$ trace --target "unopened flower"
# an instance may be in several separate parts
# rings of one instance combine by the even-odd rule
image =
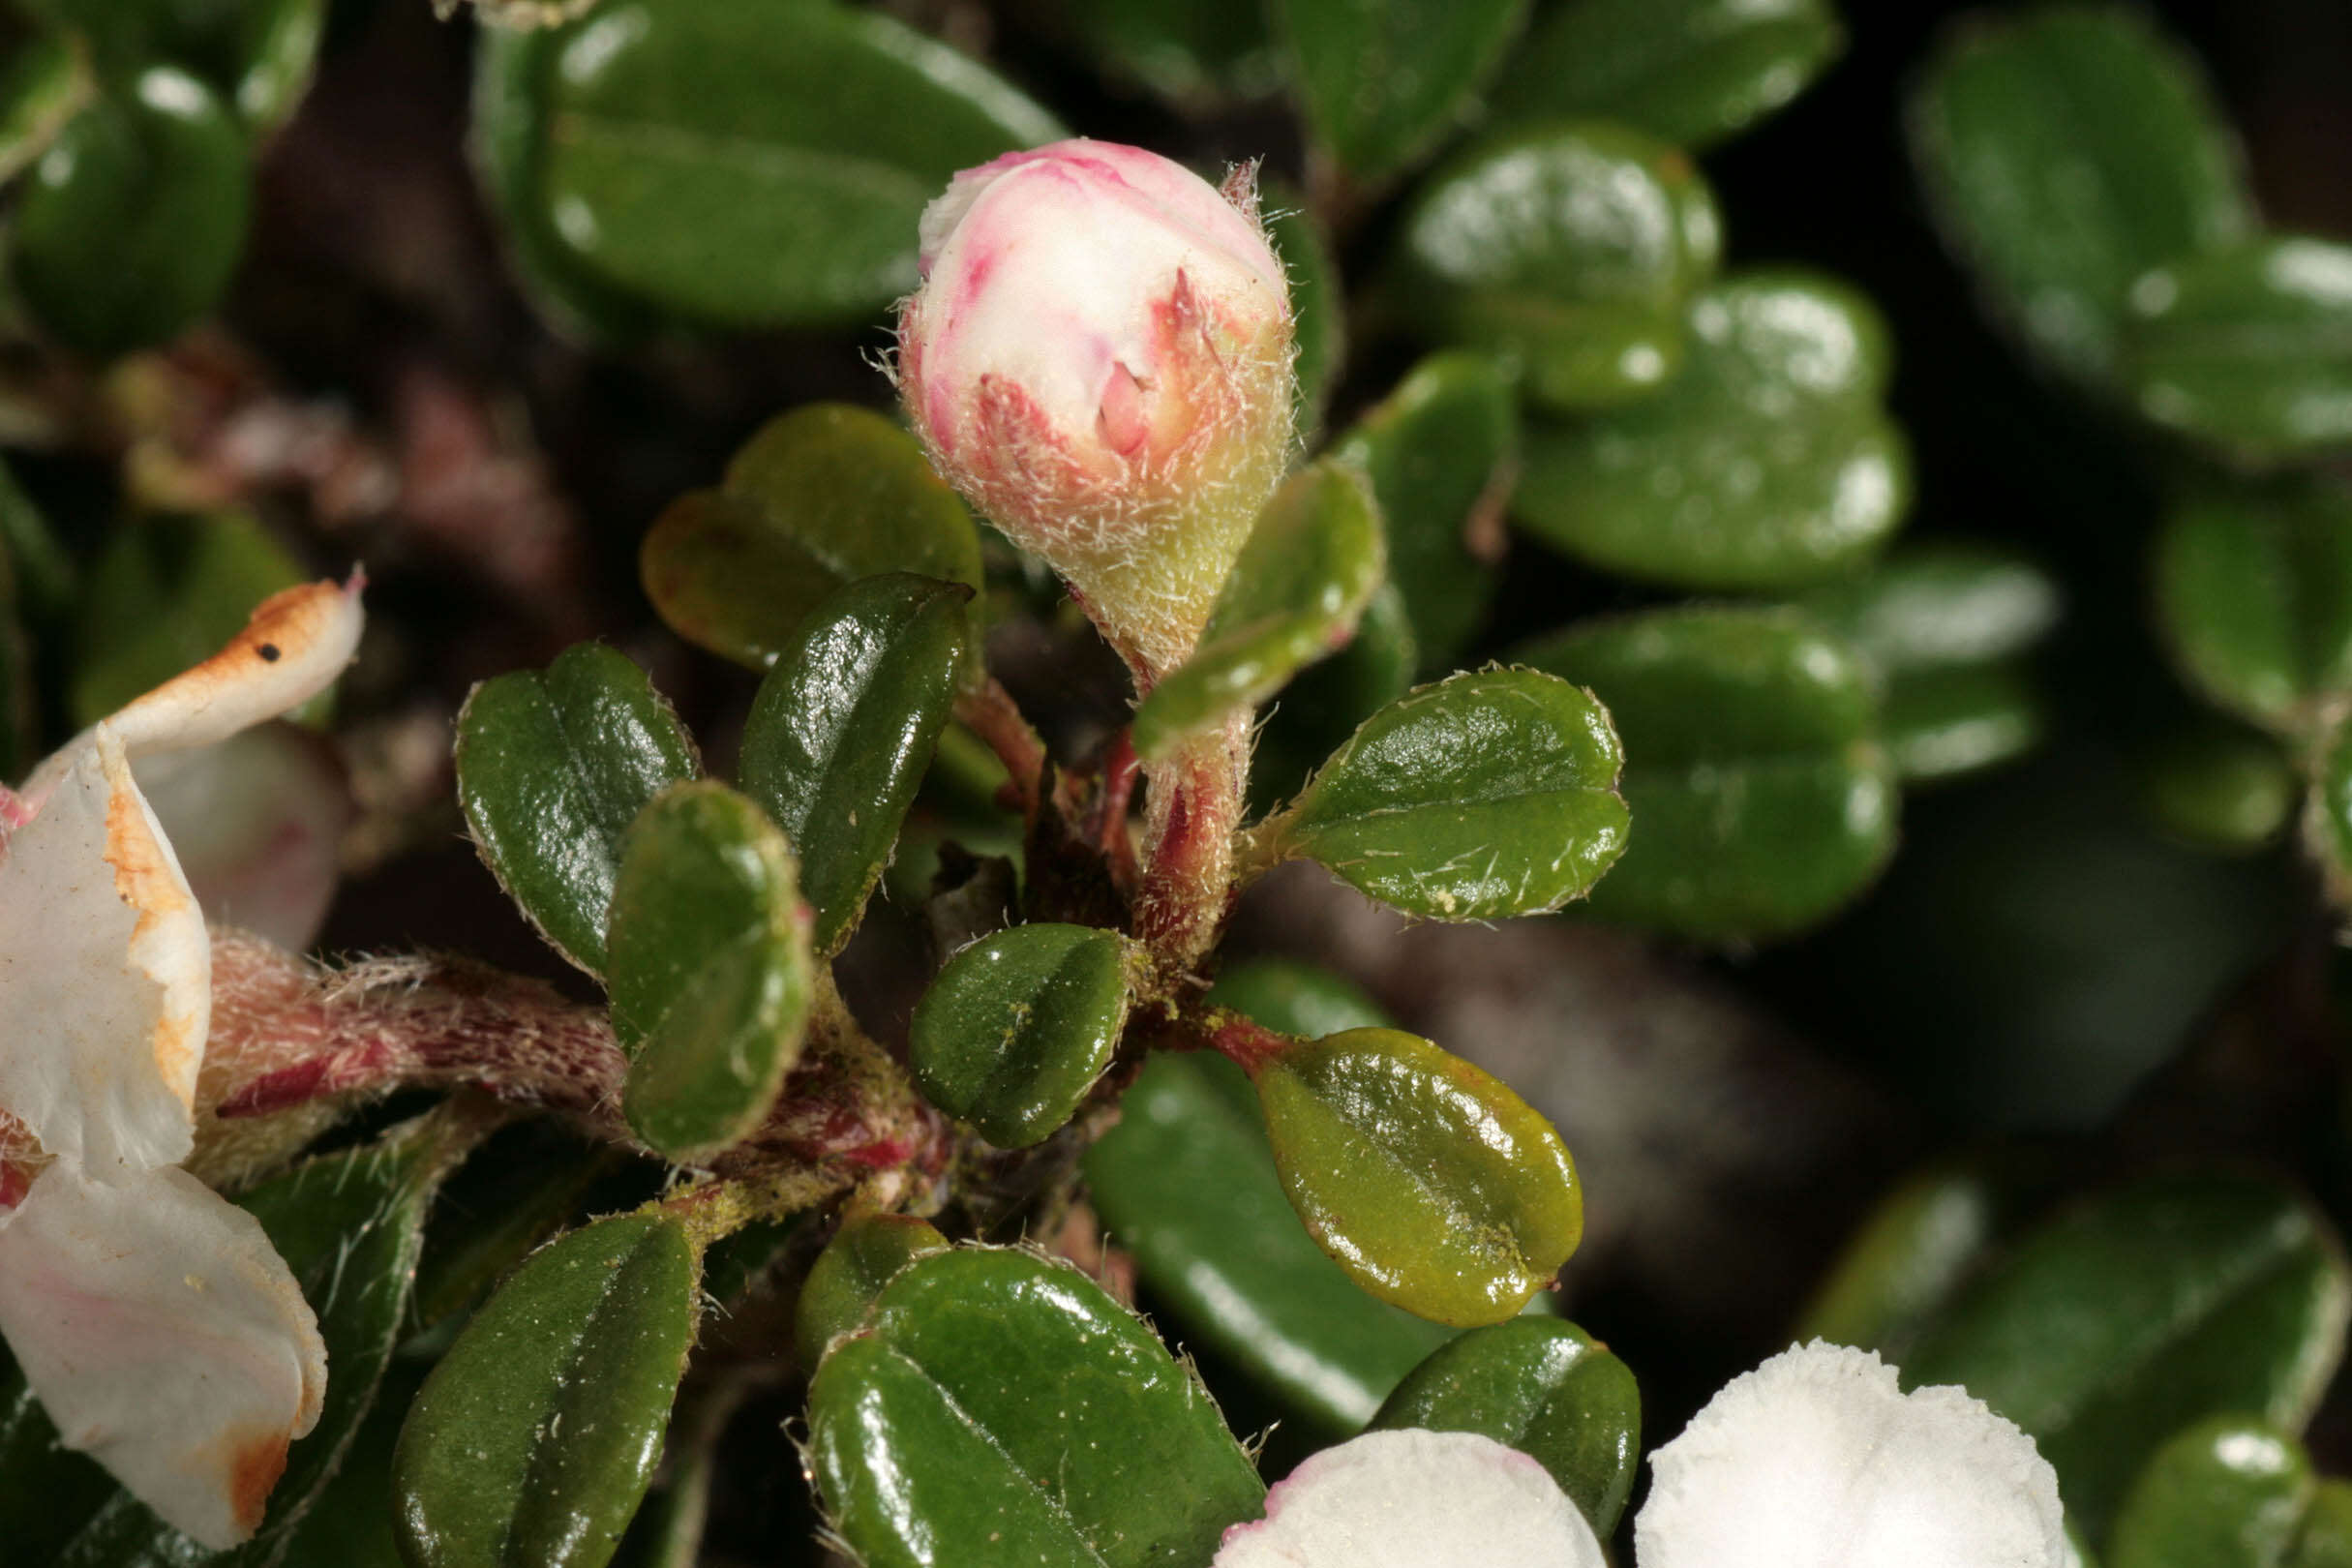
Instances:
[[[1779,1354],[1727,1385],[1675,1440],[1653,1453],[1654,1486],[1635,1524],[1637,1568],[2057,1568],[2068,1560],[2054,1472],[2023,1432],[1957,1387],[1900,1391],[1896,1372],[1873,1353],[1817,1342]],[[1212,1568],[1597,1568],[1604,1553],[1590,1526],[1534,1460],[1471,1433],[1378,1431],[1314,1456],[1269,1493],[1266,1520],[1229,1529]]]
[[[1136,147],[1078,139],[1013,154],[958,174],[920,221],[920,289],[902,306],[897,377],[912,420],[938,468],[1010,536],[1059,570],[1105,635],[1147,679],[1181,661],[1196,640],[1213,597],[1286,463],[1292,439],[1292,322],[1284,271],[1257,218],[1251,171],[1238,170],[1221,193],[1178,165]]]
[[[318,1419],[326,1360],[310,1306],[256,1221],[176,1166],[193,1150],[195,1096],[210,1023],[210,945],[203,918],[172,849],[132,772],[134,760],[211,745],[308,700],[348,664],[362,621],[356,582],[293,588],[267,601],[221,653],[113,713],[41,765],[20,792],[0,799],[0,1125],[16,1155],[0,1173],[0,1332],[67,1445],[89,1453],[163,1519],[211,1548],[250,1537],[292,1441]],[[21,1157],[27,1132],[39,1153]]]

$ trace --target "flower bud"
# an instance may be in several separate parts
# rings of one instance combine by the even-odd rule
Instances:
[[[1284,271],[1257,220],[1251,171],[1238,170],[1221,193],[1176,164],[1137,148],[1078,138],[1007,156],[957,175],[920,221],[920,287],[901,308],[897,378],[913,423],[940,471],[1013,540],[1056,567],[1109,641],[1147,682],[1183,659],[1196,641],[1216,592],[1286,464],[1292,439],[1291,320]]]

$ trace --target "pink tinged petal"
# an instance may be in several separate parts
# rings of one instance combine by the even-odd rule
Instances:
[[[1895,1562],[1910,1568],[2057,1568],[2068,1560],[2055,1474],[2027,1435],[1958,1387],[1928,1387],[1904,1395],[1895,1370],[1869,1352],[1816,1342],[1774,1357],[1727,1385],[1675,1440],[1652,1454],[1653,1487],[1636,1524],[1637,1554],[1643,1568],[1871,1568]]]
[[[77,744],[42,812],[12,835],[0,866],[0,1108],[28,1125],[50,1154],[85,1164],[101,1179],[183,1160],[192,1148],[191,1112],[209,1022],[210,956],[204,922],[167,840],[136,786],[119,739],[103,723],[89,740]]]
[[[62,1162],[44,1172],[15,1214],[0,1221],[0,1331],[67,1445],[87,1452],[164,1520],[211,1548],[224,1549],[251,1537],[284,1463],[287,1445],[316,1425],[325,1385],[325,1351],[312,1311],[256,1221],[175,1167],[153,1170],[120,1183],[95,1183]]]
[[[209,925],[242,927],[291,950],[309,948],[319,928],[339,881],[341,839],[354,813],[345,772],[326,741],[295,725],[270,722],[210,748],[150,757],[134,765],[140,787],[165,829]]]
[[[1229,1528],[1211,1568],[1606,1568],[1601,1546],[1583,1518],[1536,1461],[1480,1434],[1410,1430],[1373,1432],[1313,1456],[1269,1492],[1265,1521]]]

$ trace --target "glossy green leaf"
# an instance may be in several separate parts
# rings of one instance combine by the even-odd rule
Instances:
[[[2318,1483],[2305,1515],[2303,1528],[2288,1560],[2287,1568],[2348,1568],[2352,1563],[2352,1482],[2328,1477]]]
[[[1272,0],[1270,14],[1288,53],[1292,82],[1313,138],[1350,176],[1372,183],[1401,173],[1462,119],[1474,94],[1499,63],[1502,51],[1523,23],[1529,0],[1388,0],[1372,6],[1357,0]]]
[[[1435,1321],[1463,1325],[1497,1322],[1514,1314],[1550,1281],[1582,1237],[1583,1202],[1570,1154],[1549,1124],[1493,1076],[1416,1037],[1390,1029],[1361,1028],[1296,1044],[1258,1064],[1252,1070],[1282,1187],[1309,1231],[1368,1293]]]
[[[205,80],[256,132],[271,130],[290,115],[308,85],[325,21],[326,0],[24,0],[23,8],[57,27],[78,34],[102,72],[114,76],[130,75],[151,63],[164,62],[182,67]]]
[[[1343,367],[1347,336],[1342,302],[1345,284],[1329,238],[1304,202],[1278,184],[1260,194],[1267,231],[1287,271],[1294,326],[1297,422],[1300,434],[1311,445],[1322,423],[1323,409]]]
[[[253,176],[246,134],[227,106],[201,79],[174,68],[159,66],[141,72],[120,94],[109,91],[73,119],[35,165],[17,202],[8,242],[10,270],[22,301],[39,323],[77,351],[106,357],[166,340],[211,310],[225,292],[244,245]]]
[[[67,124],[92,102],[99,87],[86,53],[66,37],[49,34],[19,43],[0,71],[0,181],[13,179],[45,153]]]
[[[1240,1367],[1316,1431],[1342,1436],[1363,1426],[1401,1378],[1453,1332],[1368,1295],[1300,1226],[1282,1189],[1255,1095],[1242,1070],[1211,1053],[1157,1054],[1122,1097],[1121,1121],[1088,1151],[1085,1166],[1092,1205],[1191,1342],[1204,1343]],[[1220,979],[1210,997],[1270,1028],[1308,1037],[1391,1022],[1346,981],[1302,964],[1261,960],[1238,966]]]
[[[1064,1126],[1107,1065],[1128,1018],[1131,962],[1126,943],[1117,933],[1084,925],[1032,922],[988,935],[953,955],[917,1004],[910,1027],[910,1061],[916,1081],[931,1103],[973,1126],[1000,1149],[1026,1148]]]
[[[1912,485],[1908,444],[1879,405],[1889,364],[1884,323],[1866,299],[1840,282],[1796,271],[1750,271],[1727,280],[1694,298],[1688,310],[1688,347],[1680,374],[1653,399],[1574,424],[1532,422],[1524,435],[1524,469],[1512,503],[1514,520],[1538,538],[1595,565],[1633,577],[1701,589],[1774,590],[1801,587],[1857,566],[1883,545],[1908,510]]]
[[[2169,837],[2220,853],[2249,853],[2277,839],[2302,800],[2303,784],[2290,758],[2274,739],[2217,719],[2182,727],[2162,739],[2143,764],[2142,798],[2152,821]],[[2325,763],[2313,807],[2325,831],[2337,831],[2333,813],[2339,794],[2334,754]]]
[[[1490,357],[1449,351],[1424,360],[1333,447],[1334,457],[1361,466],[1371,482],[1387,536],[1390,578],[1402,592],[1425,666],[1448,669],[1482,622],[1494,587],[1496,548],[1481,552],[1472,540],[1474,529],[1498,523],[1517,457],[1518,420],[1509,381]]]
[[[383,1142],[316,1158],[242,1195],[237,1202],[259,1221],[315,1312],[331,1371],[317,1425],[292,1444],[257,1534],[248,1544],[217,1556],[164,1523],[127,1493],[117,1491],[58,1557],[58,1568],[112,1568],[125,1564],[206,1563],[227,1568],[264,1568],[274,1562],[321,1490],[339,1468],[373,1403],[404,1324],[429,1206],[447,1162],[443,1130],[431,1120],[412,1123]]]
[[[1102,1568],[1149,1568],[1205,1561],[1224,1528],[1262,1510],[1263,1486],[1198,1382],[1132,1314],[1077,1271],[1022,1251],[959,1248],[905,1268],[879,1296],[870,1329],[834,1345],[810,1388],[808,1459],[834,1527],[868,1568],[1024,1568],[1080,1561]]]
[[[2295,1538],[2315,1481],[2308,1458],[2291,1437],[2257,1420],[2228,1414],[2199,1422],[2165,1441],[2138,1475],[2117,1515],[2105,1560],[2111,1568],[2281,1568]]]
[[[1979,1161],[1934,1166],[1902,1182],[1880,1200],[1847,1243],[1801,1313],[1790,1338],[1799,1342],[1817,1339],[1875,1351],[1896,1364],[1903,1362],[1911,1339],[1986,1258],[2006,1227],[2015,1202],[2014,1184]]]
[[[622,839],[610,915],[609,980],[615,1034],[631,1060],[621,1102],[630,1126],[649,1147],[680,1162],[699,1161],[739,1140],[765,1118],[799,1052],[816,981],[809,943],[809,915],[799,899],[792,846],[757,804],[724,785],[708,781],[674,785],[643,809]]]
[[[1145,760],[1164,758],[1191,734],[1214,727],[1236,709],[1255,706],[1278,692],[1299,669],[1343,646],[1383,576],[1384,549],[1379,510],[1363,472],[1342,461],[1324,460],[1293,473],[1263,509],[1215,601],[1200,642],[1186,661],[1156,683],[1138,706],[1132,723],[1133,749]]]
[[[1593,912],[1606,918],[1695,937],[1725,939],[1790,932],[1822,919],[1869,884],[1892,851],[1898,798],[1892,768],[1879,739],[1870,673],[1856,653],[1799,613],[1785,610],[1696,608],[1654,612],[1587,623],[1520,650],[1527,664],[1591,687],[1624,738],[1627,764],[1621,788],[1635,827],[1624,859],[1594,894]]]
[[[573,1233],[538,1252],[476,1313],[416,1398],[399,1441],[392,1471],[401,1545],[411,1568],[597,1568],[608,1560],[650,1480],[693,1333],[698,1283],[695,1254],[680,1224],[658,1214],[609,1219]]]
[[[1928,782],[1971,773],[2021,756],[2040,742],[2046,728],[2043,701],[2029,671],[2020,662],[1924,671],[1895,678],[1887,684],[1882,707],[1882,734],[1885,753],[1898,777],[1907,782]]]
[[[1467,1332],[1433,1353],[1402,1381],[1370,1423],[1375,1429],[1411,1428],[1477,1432],[1537,1458],[1604,1540],[1615,1528],[1634,1483],[1640,1449],[1640,1396],[1631,1369],[1579,1328],[1563,1321],[1524,1317]]]
[[[2253,462],[2274,462],[2317,456],[2352,443],[2352,247],[2298,236],[2266,236],[2234,248],[2166,265],[2139,279],[2130,291],[2123,375],[2140,412],[2151,421]]]
[[[1067,0],[1058,8],[1060,18],[1113,72],[1133,79],[1169,98],[1188,104],[1232,94],[1255,96],[1277,85],[1279,74],[1262,6],[1254,0]]]
[[[2289,1432],[2300,1432],[2340,1358],[2352,1286],[2337,1242],[2292,1191],[2254,1175],[2183,1172],[2145,1179],[2056,1218],[2033,1231],[1955,1299],[1913,1347],[1903,1369],[1912,1385],[1958,1383],[2026,1430],[2056,1469],[2069,1512],[2097,1541],[2140,1466],[2163,1439],[2194,1419],[2226,1411],[2254,1415]]]
[[[610,1145],[591,1144],[552,1119],[527,1121],[499,1131],[443,1186],[417,1267],[407,1324],[412,1334],[436,1329],[477,1305],[499,1280],[578,1215],[595,1188],[629,1158]]]
[[[593,274],[561,235],[555,216],[543,196],[541,173],[545,144],[545,107],[554,93],[560,36],[556,29],[485,26],[477,29],[469,123],[471,159],[488,206],[496,219],[506,261],[533,309],[558,331],[579,340],[627,342],[648,334],[658,321],[654,308]]]
[[[1949,243],[1973,269],[1989,304],[2044,357],[2067,374],[2098,381],[2112,373],[2126,290],[2144,271],[2234,242],[2256,223],[2233,137],[2190,58],[2133,9],[2118,5],[2060,4],[1954,28],[1937,51],[1909,104],[1909,130],[1914,162]]]
[[[1376,713],[1331,758],[1286,813],[1264,826],[1281,855],[1313,859],[1374,898],[1411,913],[1441,920],[1470,920],[1549,911],[1588,892],[1625,849],[1627,811],[1616,788],[1623,758],[1608,713],[1588,693],[1534,671],[1488,669],[1422,687]]]
[[[605,970],[607,924],[623,835],[638,814],[660,791],[700,771],[691,740],[641,669],[625,655],[598,644],[581,644],[560,654],[543,674],[512,672],[476,686],[458,717],[455,754],[460,804],[484,861],[536,927],[565,957],[593,975]]]
[[[1537,127],[1484,140],[1424,182],[1402,223],[1391,292],[1409,320],[1434,335],[1500,354],[1515,364],[1529,397],[1563,411],[1602,407],[1650,397],[1674,377],[1683,357],[1685,298],[1714,272],[1721,239],[1713,199],[1698,170],[1681,151],[1629,128],[1599,122]]]
[[[544,68],[513,71],[504,83],[526,100],[499,112],[522,117],[513,144],[499,153],[511,199],[563,265],[667,315],[729,327],[844,326],[869,317],[915,286],[917,220],[954,171],[1063,134],[1048,113],[970,59],[881,14],[825,0],[749,9],[732,0],[634,0],[601,6],[546,36]]]
[[[903,573],[863,578],[834,592],[809,614],[759,690],[747,722],[742,752],[742,786],[782,826],[800,857],[800,888],[816,914],[812,941],[819,955],[830,955],[849,937],[890,855],[950,711],[967,648],[969,587]]]
[[[2032,648],[2055,626],[2061,611],[2060,588],[2047,571],[2014,551],[1972,541],[1936,541],[1899,548],[1865,573],[1821,585],[1801,595],[1800,606],[1890,676],[1999,660]]]
[[[794,1339],[803,1368],[815,1370],[834,1339],[863,1327],[878,1297],[896,1275],[919,1258],[949,1249],[946,1237],[926,1221],[905,1214],[876,1214],[849,1218],[812,1264],[796,1305]]]
[[[1250,800],[1252,811],[1264,813],[1300,791],[1313,771],[1373,713],[1403,696],[1411,689],[1422,660],[1402,594],[1393,580],[1383,582],[1371,597],[1350,640],[1339,652],[1304,670],[1263,712],[1251,761]]]
[[[75,615],[75,670],[68,696],[75,723],[87,727],[153,687],[206,659],[244,627],[253,608],[270,595],[302,581],[307,575],[279,543],[247,513],[151,516],[115,530],[90,573]]]
[[[1572,0],[1546,17],[1518,49],[1490,101],[1498,119],[1524,120],[1570,114],[1618,120],[1695,151],[1742,130],[1781,108],[1833,62],[1843,49],[1844,32],[1830,0]]]
[[[2156,542],[2154,569],[2157,621],[2186,678],[2215,702],[2267,728],[2292,735],[2305,733],[2329,700],[2352,687],[2352,492],[2318,484],[2212,489],[2184,498],[2173,506]]]

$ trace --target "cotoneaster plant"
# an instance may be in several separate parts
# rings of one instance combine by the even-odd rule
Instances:
[[[1753,255],[1739,223],[1799,179],[1701,155],[1765,122],[1883,22],[1810,0],[1207,0],[886,8],[833,1],[19,0],[0,99],[9,313],[1,361],[0,605],[0,1562],[510,1568],[854,1562],[875,1568],[2308,1568],[2352,1560],[2352,1497],[2321,1410],[2352,1313],[2340,1244],[2344,1027],[2319,980],[2352,877],[2352,250],[2265,226],[2197,64],[2138,11],[2097,3],[1996,8],[1919,44],[1899,115],[1910,173],[1956,268],[1895,322],[1945,347],[1968,288],[2077,468],[2149,513],[2151,593],[2117,592],[2116,548],[1903,527],[1953,507],[1982,431],[1895,374],[1896,328],[1854,281]],[[2051,1122],[2131,1029],[2186,1026],[2225,972],[2275,962],[2131,1102]],[[468,208],[436,227],[453,175],[369,117],[454,100],[462,54]],[[1914,1020],[1833,1063],[1760,1023],[1759,996],[1805,1022]],[[402,870],[463,834],[472,899],[426,896],[387,940]],[[2302,913],[2299,942],[2239,920],[2249,883]],[[2114,628],[2153,614],[2156,659]]]

